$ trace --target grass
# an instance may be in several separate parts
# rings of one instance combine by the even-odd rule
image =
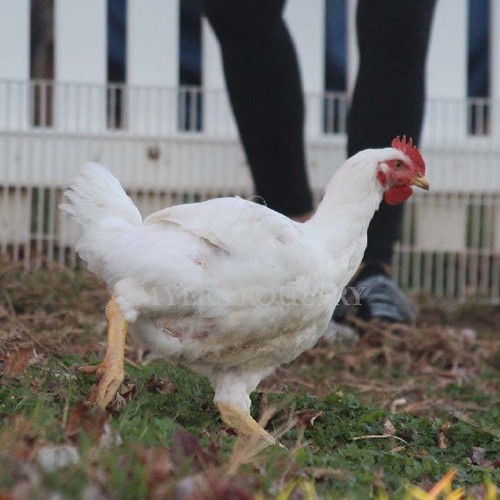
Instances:
[[[456,470],[453,488],[464,487],[470,498],[488,498],[485,484],[500,484],[500,366],[499,309],[469,305],[462,307],[422,302],[420,325],[402,334],[383,328],[372,327],[360,341],[344,344],[323,342],[265,381],[254,396],[252,408],[256,419],[274,407],[267,429],[279,430],[292,418],[299,422],[279,438],[286,448],[272,447],[259,451],[225,429],[212,402],[213,394],[205,379],[159,360],[144,361],[140,347],[130,342],[127,351],[127,377],[119,400],[105,413],[83,405],[93,383],[92,377],[81,375],[76,369],[80,364],[97,363],[103,355],[105,336],[103,308],[108,294],[100,283],[86,273],[57,269],[27,273],[18,266],[3,264],[0,270],[0,498],[46,498],[57,492],[63,498],[189,498],[293,498],[314,498],[313,493],[323,498],[412,498],[411,484],[428,491],[450,470]]]

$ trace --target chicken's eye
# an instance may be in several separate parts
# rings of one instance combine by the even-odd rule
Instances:
[[[404,163],[400,160],[396,160],[394,163],[394,167],[396,170],[400,170],[404,168]]]

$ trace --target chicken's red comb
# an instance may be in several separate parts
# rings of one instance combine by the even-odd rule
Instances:
[[[416,167],[419,173],[425,174],[425,164],[421,154],[417,147],[413,145],[411,137],[407,143],[405,134],[401,140],[399,136],[394,138],[391,144],[391,147],[399,150],[405,154],[411,161]]]

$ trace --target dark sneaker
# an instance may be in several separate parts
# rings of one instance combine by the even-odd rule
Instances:
[[[343,297],[335,309],[332,319],[337,322],[348,322],[350,317],[361,319],[365,321],[378,320],[391,323],[410,324],[414,321],[416,314],[415,307],[408,297],[401,291],[397,285],[387,274],[383,267],[377,267],[366,266],[358,274],[344,291]]]

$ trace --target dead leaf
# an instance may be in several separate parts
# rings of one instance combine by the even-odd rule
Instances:
[[[303,426],[308,429],[312,429],[314,427],[314,423],[316,419],[321,417],[325,414],[321,411],[319,411],[312,409],[304,409],[306,410],[301,410],[294,413],[293,416],[298,422],[298,424]]]
[[[439,430],[438,433],[438,445],[440,449],[447,449],[449,445],[448,440],[446,434],[448,430],[450,427],[450,423],[447,421],[441,425]]]
[[[68,417],[66,429],[66,435],[74,442],[78,442],[80,432],[84,432],[90,436],[92,440],[98,441],[105,432],[105,426],[109,417],[106,412],[96,407],[90,407],[82,403],[81,403],[74,407]]]
[[[391,403],[391,407],[390,409],[391,413],[395,413],[396,412],[398,407],[401,406],[403,406],[407,404],[407,400],[404,398],[397,398]]]
[[[6,375],[15,376],[23,374],[28,366],[30,361],[34,354],[32,347],[22,347],[14,351],[7,352],[6,356],[4,360],[4,374]]]
[[[187,463],[191,464],[191,465],[195,471],[201,471],[209,464],[219,465],[218,456],[215,456],[206,452],[202,449],[198,439],[181,427],[182,428],[177,429],[172,438],[171,453],[171,459],[175,466],[180,466]]]
[[[146,467],[146,470],[148,474],[148,484],[150,489],[154,489],[156,485],[166,482],[173,471],[173,467],[168,448],[164,447],[152,447],[150,448],[142,449],[139,451],[141,460]]]
[[[47,393],[52,395],[60,400],[67,400],[67,390],[65,386],[62,382],[60,378],[57,379],[48,381],[45,386],[45,390]]]
[[[9,423],[5,429],[9,431],[0,433],[0,449],[3,453],[7,453],[12,459],[25,463],[31,462],[37,450],[41,443],[38,433],[33,427],[31,422],[22,415],[19,415],[12,418],[8,418]]]
[[[152,375],[150,379],[146,382],[145,387],[148,392],[163,394],[170,394],[176,391],[177,387],[174,382],[167,378],[162,378],[155,376],[157,375]]]
[[[88,484],[83,490],[80,497],[84,500],[107,500],[110,498],[102,491],[101,487],[96,484]]]
[[[215,471],[211,470],[204,474],[191,475],[184,478],[178,483],[173,492],[173,498],[177,500],[190,499],[210,500],[215,499],[251,500],[255,498],[254,494],[249,491],[242,483],[241,478],[235,481],[223,476]]]
[[[427,410],[429,406],[429,402],[427,401],[419,401],[408,404],[401,411],[408,414],[415,415],[415,416],[420,415],[427,411]]]
[[[391,419],[386,419],[384,422],[383,427],[386,434],[395,435],[396,431],[396,429],[395,427],[390,420]]]
[[[445,435],[442,431],[439,431],[438,436],[438,447],[441,449],[447,449],[448,447],[448,441]]]
[[[120,386],[119,393],[126,401],[129,401],[132,397],[136,390],[135,385],[136,384],[132,384],[124,383]]]
[[[406,448],[406,446],[397,446],[393,448],[389,451],[392,453],[398,453]]]
[[[111,415],[118,416],[121,409],[123,407],[132,399],[136,391],[135,384],[122,383],[118,391],[112,401],[108,405],[106,409],[111,412]],[[87,399],[92,401],[93,395],[91,392],[92,396]],[[97,388],[97,385],[93,386]]]
[[[465,328],[460,331],[461,338],[465,348],[471,349],[476,344],[477,340],[477,335],[475,330],[470,328]]]
[[[0,320],[4,318],[8,317],[8,314],[6,310],[1,306],[0,307]],[[1,496],[0,498],[1,500]]]
[[[10,492],[4,492],[0,493],[0,500],[12,500],[27,499],[33,496],[33,486],[30,480],[23,480],[14,485]]]
[[[494,465],[492,461],[485,459],[486,455],[486,449],[479,447],[473,447],[472,451],[467,460],[470,464],[486,467],[490,467]]]

